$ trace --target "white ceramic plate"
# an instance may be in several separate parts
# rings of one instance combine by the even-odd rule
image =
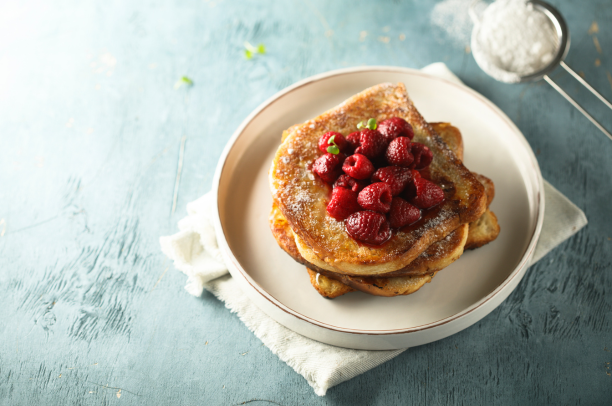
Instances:
[[[510,294],[524,275],[539,235],[543,219],[544,201],[542,179],[536,159],[525,138],[507,116],[481,95],[466,87],[410,69],[391,67],[362,67],[334,71],[306,79],[280,92],[264,103],[242,123],[225,148],[216,171],[213,187],[217,193],[218,216],[215,221],[217,239],[232,275],[255,304],[278,322],[299,333],[319,341],[338,346],[362,349],[395,349],[425,344],[451,335],[473,324],[488,314]],[[356,292],[331,300],[322,297],[311,287],[305,267],[295,262],[278,247],[269,229],[268,219],[272,201],[268,183],[268,170],[284,129],[314,117],[364,89],[383,82],[403,82],[425,120],[450,122],[462,131],[465,149],[464,163],[468,168],[491,178],[496,185],[496,196],[491,207],[499,219],[501,233],[496,241],[479,249],[466,253],[415,294],[391,298],[378,297]]]

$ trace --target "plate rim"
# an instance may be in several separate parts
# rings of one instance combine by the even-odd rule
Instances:
[[[381,336],[415,333],[440,327],[452,322],[463,318],[480,308],[503,292],[508,284],[512,282],[516,277],[520,276],[518,283],[524,274],[523,270],[529,265],[529,261],[533,254],[542,229],[545,204],[543,178],[534,152],[521,131],[499,107],[482,95],[466,85],[430,74],[417,69],[393,66],[360,66],[333,70],[314,75],[301,80],[279,91],[264,101],[245,118],[230,137],[220,156],[213,179],[212,190],[214,198],[213,223],[219,246],[226,259],[229,259],[239,274],[257,293],[282,311],[296,318],[318,327],[336,332],[360,335]],[[420,76],[439,81],[458,88],[463,91],[478,99],[489,108],[510,127],[517,141],[521,142],[526,149],[533,167],[536,173],[537,185],[535,202],[538,206],[536,224],[527,247],[520,261],[508,277],[489,293],[473,304],[454,314],[430,323],[397,329],[374,330],[356,329],[334,326],[299,313],[285,305],[271,295],[251,278],[234,255],[228,243],[221,223],[218,190],[227,159],[233,147],[248,125],[271,104],[288,94],[300,88],[321,80],[343,75],[369,72],[392,72]],[[483,317],[495,308],[484,313]]]

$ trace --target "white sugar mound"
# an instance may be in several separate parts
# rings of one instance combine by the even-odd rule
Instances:
[[[546,67],[554,58],[557,52],[559,40],[553,25],[546,15],[533,7],[533,5],[525,0],[497,0],[486,8],[482,16],[479,26],[475,27],[472,43],[475,58],[482,69],[497,79],[507,82],[518,82],[520,77],[534,73]]]

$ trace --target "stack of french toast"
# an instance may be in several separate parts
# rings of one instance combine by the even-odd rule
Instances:
[[[296,261],[306,266],[312,286],[325,298],[334,298],[353,291],[388,297],[411,294],[430,282],[434,276],[459,258],[465,250],[478,248],[496,239],[500,230],[496,215],[488,209],[495,194],[494,184],[489,178],[469,171],[463,164],[463,142],[460,130],[448,123],[429,123],[424,120],[409,97],[404,85],[385,83],[370,88],[350,98],[338,106],[307,122],[293,126],[284,132],[269,173],[273,202],[269,225],[279,246]],[[312,166],[322,154],[318,147],[321,138],[325,133],[344,134],[352,133],[367,119],[382,123],[391,118],[400,118],[411,126],[413,144],[423,145],[430,157],[430,164],[420,172],[443,192],[443,198],[432,207],[421,209],[417,221],[391,230],[383,243],[374,244],[361,241],[347,231],[347,219],[331,216],[328,208],[335,186],[324,180]],[[337,145],[330,141],[331,149]]]

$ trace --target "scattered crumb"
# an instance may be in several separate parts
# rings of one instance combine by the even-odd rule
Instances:
[[[585,75],[583,71],[579,71],[578,73],[580,77],[581,76],[583,78],[585,78]]]
[[[399,36],[399,40],[402,41],[404,41],[406,37],[405,34],[401,33]]]
[[[595,61],[594,65],[597,67],[599,67],[601,64],[601,62],[599,58],[598,57]]]
[[[117,398],[120,398],[121,396],[121,389],[119,389],[116,393]]]
[[[240,354],[243,356],[247,354],[248,352],[247,350],[247,352]]]
[[[359,39],[362,43],[364,41],[367,36],[367,31],[362,31],[361,30]]]
[[[59,378],[63,377],[62,376],[61,372],[58,377]]]
[[[223,389],[225,389],[225,385],[223,385]]]
[[[602,54],[602,49],[597,38],[597,37],[594,36],[593,39],[594,44],[598,53],[601,54]]]
[[[390,39],[389,37],[385,36],[381,36],[377,39],[380,41],[384,43],[389,43]]]
[[[465,48],[465,52],[466,54],[470,54],[471,52],[471,48],[468,44]]]
[[[598,33],[599,31],[598,25],[596,21],[593,21],[588,31],[588,34],[592,35],[593,34]]]
[[[93,61],[90,64],[93,73],[98,74],[106,73],[107,76],[111,76],[115,67],[117,63],[117,59],[113,55],[108,52],[106,52],[100,55],[97,62]]]
[[[208,345],[208,341],[207,342],[206,340],[205,345]]]

